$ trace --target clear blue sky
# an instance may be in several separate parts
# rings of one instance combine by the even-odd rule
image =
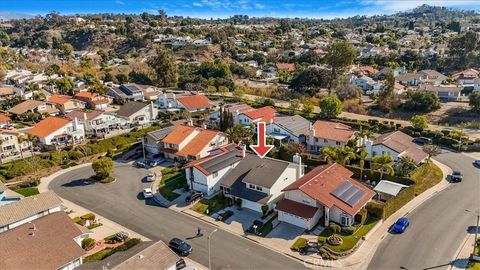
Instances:
[[[0,0],[0,12],[16,12],[34,15],[47,13],[51,11],[57,11],[63,14],[90,13],[138,13],[147,12],[156,14],[159,9],[165,10],[168,15],[178,15],[207,18],[228,17],[235,14],[246,14],[250,16],[297,17],[309,17],[322,18],[345,17],[360,15],[389,14],[410,9],[422,4],[426,4],[463,9],[480,9],[478,0],[355,0],[227,0]]]

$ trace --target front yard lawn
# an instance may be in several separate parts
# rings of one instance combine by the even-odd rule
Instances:
[[[26,188],[22,188],[14,190],[16,192],[26,197],[39,194],[38,188],[34,187],[30,187]]]
[[[227,198],[222,194],[224,193],[219,193],[219,194],[211,198],[212,199],[202,198],[200,201],[193,205],[192,210],[193,210],[202,214],[206,214],[206,210],[208,209],[208,215],[211,215],[225,208],[229,205],[228,198]]]
[[[86,262],[94,261],[98,261],[102,260],[107,257],[114,253],[112,251],[112,249],[107,248],[88,256],[83,259],[84,264]]]
[[[443,174],[440,168],[431,161],[428,162],[419,167],[411,174],[411,178],[415,181],[415,193],[416,195],[420,194],[439,183],[443,178]]]
[[[343,243],[340,245],[334,246],[327,243],[327,238],[333,234],[331,230],[327,228],[319,235],[318,239],[319,243],[321,243],[326,247],[331,250],[335,252],[344,252],[349,250],[353,248],[360,239],[364,236],[378,223],[378,219],[376,219],[369,217],[361,227],[352,235],[348,235],[342,232],[338,234],[343,240]]]
[[[177,189],[182,188],[186,185],[186,177],[184,172],[176,172],[172,171],[168,170],[170,171],[166,171],[167,173],[162,172],[162,178],[159,187],[159,191],[161,195],[165,198],[170,201],[172,201],[179,197],[180,195],[174,192],[173,191]]]

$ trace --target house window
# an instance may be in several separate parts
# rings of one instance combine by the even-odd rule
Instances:
[[[324,143],[328,143],[328,140],[326,139],[324,139]]]
[[[338,142],[337,140],[336,144],[337,146],[341,145],[341,142]]]
[[[280,129],[278,128],[274,128],[274,132],[276,133],[280,133]]]
[[[341,224],[341,225],[345,226],[349,226],[350,224],[350,220],[349,216],[345,215],[341,215],[340,219],[341,218],[340,222]]]
[[[212,175],[214,178],[217,177],[218,177],[218,172],[214,172]]]
[[[261,191],[262,191],[262,187],[258,186],[256,186],[256,190]]]
[[[310,200],[306,199],[302,199],[302,202],[308,204],[310,204]]]
[[[315,138],[315,142],[318,142],[318,138]]]
[[[251,184],[249,184],[249,188],[254,189],[255,189],[255,185]]]

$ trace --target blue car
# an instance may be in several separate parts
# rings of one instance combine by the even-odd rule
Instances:
[[[409,225],[409,219],[405,217],[401,217],[403,218],[398,219],[395,224],[394,224],[392,229],[393,231],[394,232],[401,233],[405,232],[406,229]]]

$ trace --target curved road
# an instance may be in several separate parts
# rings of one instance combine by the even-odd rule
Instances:
[[[464,240],[470,227],[476,224],[476,217],[474,213],[480,207],[480,170],[472,165],[473,159],[465,155],[456,153],[444,153],[435,158],[451,168],[462,170],[465,179],[460,183],[453,183],[447,188],[431,198],[407,215],[411,222],[411,225],[404,234],[397,235],[389,234],[382,242],[378,248],[368,268],[377,270],[400,269],[445,269],[451,264],[456,252]]]
[[[64,174],[56,178],[49,184],[49,188],[55,192],[61,197],[73,202],[112,220],[153,240],[162,240],[167,243],[171,238],[176,237],[184,239],[195,236],[198,227],[202,228],[205,236],[186,240],[194,247],[190,258],[208,267],[208,256],[207,235],[216,227],[185,215],[159,206],[152,199],[144,200],[141,191],[150,185],[141,180],[147,175],[147,170],[134,168],[126,164],[117,164],[114,173],[117,177],[117,181],[107,185],[98,183],[87,184],[83,181],[94,174],[90,167],[80,168]],[[219,229],[213,236],[211,241],[212,269],[296,269],[305,268],[302,264],[286,256],[277,253],[252,242]]]

